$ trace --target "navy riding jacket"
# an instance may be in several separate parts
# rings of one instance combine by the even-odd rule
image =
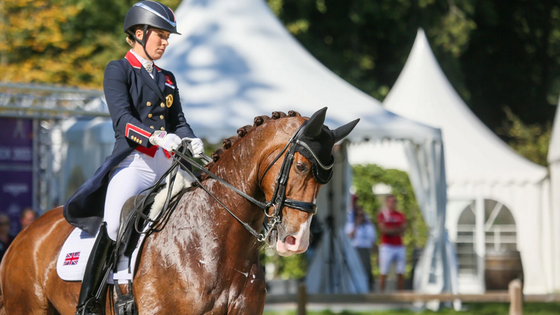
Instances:
[[[124,59],[111,61],[106,68],[103,85],[107,103],[112,120],[116,140],[113,151],[99,168],[91,179],[85,182],[65,204],[63,208],[63,215],[69,223],[84,230],[94,236],[103,220],[105,199],[109,178],[109,172],[134,150],[153,156],[158,147],[149,144],[149,136],[156,130],[164,130],[170,133],[174,133],[181,138],[187,137],[196,138],[183,113],[175,78],[172,73],[157,67],[153,79],[140,62],[132,53],[128,52]]]

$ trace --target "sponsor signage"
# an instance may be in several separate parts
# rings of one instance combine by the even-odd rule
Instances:
[[[18,233],[20,229],[19,217],[22,210],[32,206],[33,196],[33,128],[32,120],[28,119],[6,118],[0,116],[0,213],[8,215],[11,221],[10,233],[14,235]]]

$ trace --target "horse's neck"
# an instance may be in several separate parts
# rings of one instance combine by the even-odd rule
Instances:
[[[223,152],[220,158],[211,170],[217,176],[246,194],[260,201],[265,201],[265,197],[259,186],[259,172],[270,162],[272,153],[280,144],[282,137],[277,137],[276,132],[270,132],[274,125],[266,127],[262,126],[260,130],[255,130],[240,140],[227,151]],[[258,233],[261,229],[264,218],[264,211],[243,197],[224,185],[213,180],[207,180],[202,183],[228,208],[243,222],[248,224]],[[254,244],[254,246],[245,246],[244,250],[251,251],[259,248],[255,236],[251,234],[230,214],[220,205],[214,202],[213,198],[199,191],[210,204],[214,205],[210,211],[216,219],[220,220],[221,227],[215,229],[226,229],[226,234],[235,239],[235,242],[247,245]],[[218,242],[229,242],[228,238],[217,239]]]
[[[240,139],[238,144],[233,146],[228,150],[224,152],[212,170],[217,176],[249,195],[257,199],[263,198],[262,192],[259,187],[258,176],[259,168],[263,159],[263,155],[267,152],[266,148],[269,144],[258,133],[249,135],[244,138]],[[245,199],[238,195],[241,199]]]
[[[229,188],[210,177],[201,183],[214,197],[202,189],[196,189],[186,193],[183,197],[168,225],[157,238],[156,242],[164,242],[155,249],[163,254],[169,240],[174,240],[173,244],[182,244],[178,247],[171,245],[170,249],[188,248],[188,258],[207,262],[210,269],[219,268],[219,264],[223,263],[222,259],[229,260],[228,264],[239,265],[246,261],[257,261],[259,245],[255,236],[250,233],[221,205],[214,198],[218,200],[243,222],[249,224],[258,234],[264,218],[263,211]],[[257,171],[259,157],[252,153],[252,147],[239,148],[231,147],[229,152],[224,152],[219,161],[211,170],[217,176],[247,194],[257,199],[262,199],[262,193],[258,188]]]

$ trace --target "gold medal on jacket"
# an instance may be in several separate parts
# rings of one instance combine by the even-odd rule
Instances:
[[[169,109],[172,106],[173,102],[173,96],[174,95],[170,94],[166,96],[166,104]]]

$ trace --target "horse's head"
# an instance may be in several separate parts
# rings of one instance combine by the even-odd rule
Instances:
[[[260,167],[261,188],[266,196],[266,200],[270,200],[273,206],[268,209],[268,227],[270,231],[265,242],[279,254],[285,256],[301,253],[307,250],[309,243],[310,224],[313,216],[316,212],[316,200],[320,186],[327,183],[331,179],[334,160],[332,152],[335,143],[348,135],[358,123],[359,119],[353,121],[334,130],[330,130],[324,123],[326,112],[326,107],[317,112],[308,120],[300,118],[290,127],[282,128],[287,134],[282,143],[271,145],[271,150]],[[286,136],[291,138],[286,142]]]

